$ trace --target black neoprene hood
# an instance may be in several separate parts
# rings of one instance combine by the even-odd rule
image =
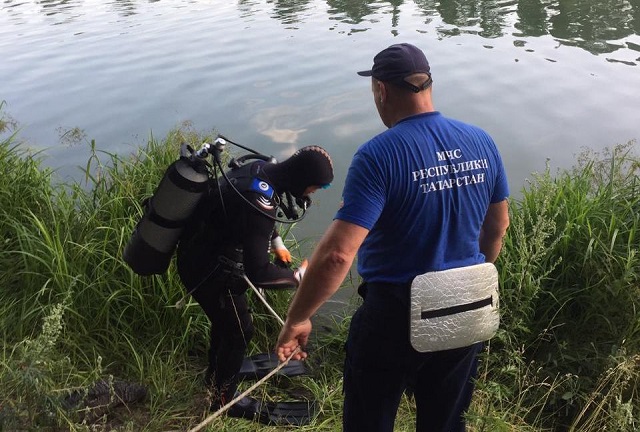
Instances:
[[[265,165],[263,171],[267,177],[265,180],[271,182],[274,187],[279,192],[289,191],[294,197],[302,197],[307,187],[312,186],[322,187],[331,183],[334,178],[332,161],[328,153],[321,146],[308,146],[300,149],[287,159],[279,163]]]

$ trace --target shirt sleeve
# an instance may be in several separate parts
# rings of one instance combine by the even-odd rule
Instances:
[[[382,213],[386,199],[386,187],[383,181],[386,177],[382,172],[381,165],[361,149],[355,154],[348,172],[343,191],[341,207],[334,218],[358,225],[371,230]]]
[[[508,198],[510,193],[509,188],[508,181],[505,168],[501,158],[496,149],[496,158],[497,164],[496,181],[495,185],[491,199],[490,203],[497,203],[502,201]]]

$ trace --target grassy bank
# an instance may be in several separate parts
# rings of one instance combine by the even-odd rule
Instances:
[[[175,306],[184,294],[172,264],[166,276],[138,277],[122,262],[121,253],[141,212],[141,200],[151,195],[166,167],[175,159],[182,141],[197,147],[211,136],[184,127],[171,132],[161,140],[151,137],[144,148],[127,158],[93,149],[81,182],[57,185],[53,174],[19,144],[17,136],[5,133],[0,145],[0,241],[0,331],[3,337],[0,358],[0,430],[117,430],[146,431],[189,430],[208,416],[208,399],[200,380],[206,357],[208,323],[197,305]],[[511,206],[512,222],[498,266],[501,277],[502,327],[483,355],[478,385],[468,423],[471,431],[632,431],[640,428],[640,308],[639,257],[640,199],[639,160],[631,142],[603,154],[584,154],[573,170],[538,174]],[[272,380],[255,395],[305,396],[317,400],[318,414],[312,424],[299,430],[340,430],[342,345],[348,325],[348,317],[314,339],[309,365],[310,377]],[[121,381],[145,388],[147,396],[127,406],[108,402],[106,407],[91,409],[70,403],[69,395],[85,394],[101,379],[114,388]],[[264,351],[273,345],[279,325],[259,303],[254,301],[255,321],[258,332],[251,350]],[[210,431],[281,430],[223,416],[210,423]],[[398,431],[413,430],[411,399],[404,399],[396,426]],[[278,314],[283,315],[290,296],[286,292],[269,297]]]

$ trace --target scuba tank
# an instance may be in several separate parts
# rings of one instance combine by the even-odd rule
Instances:
[[[123,256],[124,260],[136,274],[143,275],[162,274],[167,270],[171,259],[186,223],[195,210],[198,204],[208,189],[209,175],[204,161],[192,156],[188,158],[186,150],[188,146],[183,145],[180,159],[172,163],[167,169],[152,197],[146,203],[143,216],[136,226],[129,241],[124,249]]]

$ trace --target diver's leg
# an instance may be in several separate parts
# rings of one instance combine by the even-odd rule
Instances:
[[[204,382],[207,387],[212,387],[216,371],[215,366],[217,362],[217,354],[221,341],[221,330],[219,322],[222,316],[222,312],[224,305],[224,297],[223,295],[226,279],[225,275],[218,275],[204,280],[196,280],[190,281],[191,285],[185,285],[187,290],[198,303],[210,321],[210,342],[208,352],[208,367],[205,376]]]
[[[238,374],[245,356],[248,345],[254,334],[254,329],[248,305],[248,301],[245,293],[235,294],[230,289],[224,297],[224,304],[219,317],[214,324],[216,328],[216,356],[214,365],[216,373],[216,384],[223,396],[223,400],[227,402],[233,398],[238,384]]]

